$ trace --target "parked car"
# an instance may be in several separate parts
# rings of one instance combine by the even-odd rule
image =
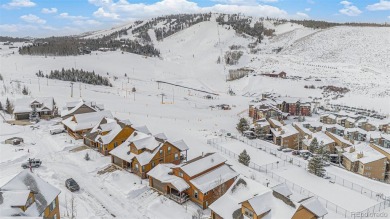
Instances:
[[[289,148],[284,148],[286,149],[282,149],[282,152],[287,152],[285,153],[289,152],[293,151],[293,150]]]
[[[30,163],[31,163],[31,167],[36,168],[40,167],[42,163],[43,162],[39,160],[41,159],[28,159],[30,160],[26,162],[21,165],[21,167],[23,167],[25,169],[30,167]]]
[[[80,188],[76,181],[72,178],[70,178],[66,180],[65,183],[66,188],[72,192],[79,191]]]
[[[297,150],[293,150],[295,151],[292,151],[292,155],[299,155],[301,153]]]
[[[53,128],[55,129],[51,129],[50,132],[51,135],[59,134],[65,132],[65,129],[63,128]]]

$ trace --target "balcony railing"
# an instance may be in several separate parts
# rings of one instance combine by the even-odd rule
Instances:
[[[169,198],[174,201],[180,204],[182,204],[189,200],[189,199],[188,195],[185,194],[182,196],[181,197],[175,194],[171,193],[172,194],[167,194],[168,198]]]

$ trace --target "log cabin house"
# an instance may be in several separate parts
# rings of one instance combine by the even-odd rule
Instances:
[[[51,218],[60,219],[59,199],[58,196],[61,191],[46,182],[28,170],[24,170],[21,172],[0,188],[0,218],[5,218],[18,216],[22,218]]]
[[[121,120],[115,119],[103,118],[97,125],[84,135],[84,144],[90,147],[95,148],[101,153],[106,156],[107,156],[110,151],[118,146],[124,142],[135,130],[131,125],[131,122],[128,120]]]
[[[269,188],[253,180],[240,175],[225,194],[208,207],[211,209],[211,219],[235,219],[246,218],[251,219],[274,218],[291,218],[295,211],[295,205],[288,197],[292,192],[283,184],[275,186],[279,192],[275,192],[274,188]],[[285,188],[280,188],[282,186]]]
[[[147,173],[161,163],[167,163],[180,164],[182,160],[186,159],[187,155],[188,146],[183,140],[173,141],[168,140],[164,134],[160,134],[153,136],[150,134],[146,134],[139,131],[134,131],[123,143],[109,152],[112,163],[143,178],[147,178]]]
[[[65,129],[69,135],[76,139],[82,139],[84,134],[88,133],[91,129],[97,125],[97,124],[102,123],[102,120],[113,119],[115,119],[114,118],[110,111],[100,111],[96,112],[86,113],[81,114],[77,114],[62,121],[62,125],[63,124]]]
[[[324,216],[328,213],[327,211],[318,200],[318,199],[314,197],[310,197],[308,198],[303,200],[299,202],[299,206],[294,214],[291,219],[315,219],[324,218]]]
[[[81,100],[73,102],[67,102],[65,107],[62,109],[61,114],[62,119],[64,120],[77,114],[89,113],[93,112],[102,111],[104,110],[104,105],[100,104],[96,104],[96,102],[90,101],[85,101],[81,99]]]
[[[216,153],[209,153],[195,158],[179,165],[167,164],[160,164],[148,173],[150,186],[162,193],[171,199],[181,204],[189,200],[190,200],[205,209],[225,193],[234,182],[238,174],[225,163],[226,159]]]

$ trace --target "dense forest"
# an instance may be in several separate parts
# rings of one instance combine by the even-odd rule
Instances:
[[[310,20],[290,20],[290,22],[299,24],[309,28],[319,29],[323,29],[331,27],[340,26],[350,26],[369,27],[390,27],[390,24],[384,23],[385,24],[373,23],[338,23],[322,21]]]
[[[220,14],[216,19],[217,23],[221,25],[228,25],[232,27],[237,33],[242,34],[246,34],[248,35],[256,38],[258,42],[262,41],[264,35],[267,36],[272,36],[275,30],[271,29],[268,29],[264,27],[262,22],[255,22],[252,28],[251,24],[252,20],[252,18],[251,17],[241,16],[238,14],[233,14],[229,15],[225,14]]]
[[[52,70],[49,75],[44,75],[41,70],[35,74],[39,77],[45,77],[51,79],[56,79],[64,81],[79,82],[95,85],[101,85],[113,87],[108,78],[100,76],[93,71],[92,72],[71,68],[73,69],[66,69],[66,71],[63,67],[62,70]]]
[[[12,37],[4,36],[0,36],[0,42],[22,42],[31,41],[28,39],[24,38]]]
[[[115,50],[120,49],[124,51],[141,55],[148,56],[159,56],[160,52],[151,45],[142,45],[136,41],[132,40],[127,40],[121,41],[117,40],[113,40],[108,37],[101,38],[95,39],[83,39],[72,37],[51,37],[49,38],[39,39],[34,41],[32,45],[23,46],[19,48],[19,53],[23,55],[38,55],[61,56],[68,56],[75,55],[88,54],[92,51],[96,51],[103,48],[106,50]]]

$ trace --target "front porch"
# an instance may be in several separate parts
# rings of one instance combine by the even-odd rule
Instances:
[[[168,186],[168,188],[166,196],[170,199],[178,203],[178,204],[182,204],[189,200],[189,196],[183,191],[180,192],[176,189],[170,186]]]

